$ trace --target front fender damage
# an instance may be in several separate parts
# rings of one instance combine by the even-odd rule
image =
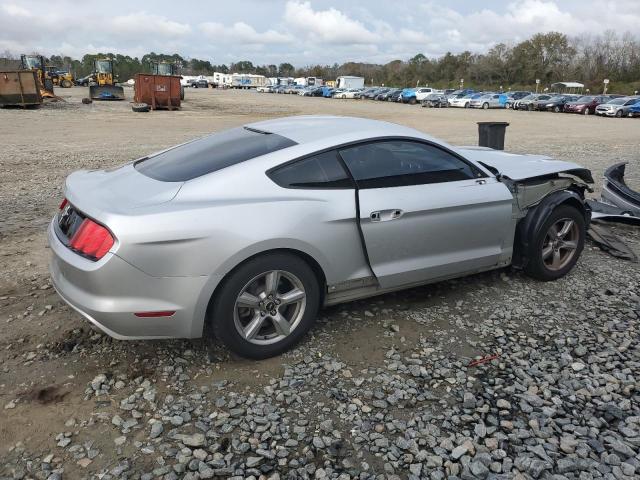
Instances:
[[[574,178],[555,176],[551,178],[536,178],[522,182],[510,182],[509,187],[514,195],[514,215],[517,221],[514,242],[514,252],[512,260],[512,265],[517,268],[524,268],[533,254],[535,247],[533,243],[544,223],[553,210],[561,204],[569,204],[581,211],[585,219],[585,224],[589,225],[591,218],[591,209],[585,201],[585,191],[592,191],[586,183]]]

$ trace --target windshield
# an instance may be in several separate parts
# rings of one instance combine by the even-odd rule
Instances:
[[[615,99],[608,102],[606,103],[608,104],[617,105],[621,105],[625,103],[627,101],[624,99]]]
[[[165,63],[161,63],[157,65],[157,74],[160,75],[172,75],[173,73],[173,65],[171,64]]]
[[[25,59],[26,67],[29,69],[34,69],[41,68],[41,64],[40,57],[36,56],[26,56]]]
[[[591,96],[584,96],[579,98],[575,101],[578,103],[589,103],[594,100],[595,97]]]
[[[97,60],[96,63],[96,71],[99,73],[112,73],[112,65],[110,60]]]

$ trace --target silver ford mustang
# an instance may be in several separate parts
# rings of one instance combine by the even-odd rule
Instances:
[[[454,147],[415,130],[386,122],[347,117],[303,116],[264,121],[220,132],[144,157],[113,170],[77,171],[66,180],[65,198],[49,229],[52,282],[62,298],[91,322],[116,339],[195,337],[211,332],[236,353],[251,358],[265,358],[288,350],[311,328],[320,307],[418,285],[512,265],[543,281],[557,279],[571,270],[582,251],[590,212],[583,198],[593,180],[589,171],[575,164],[538,156],[518,155],[476,147]]]

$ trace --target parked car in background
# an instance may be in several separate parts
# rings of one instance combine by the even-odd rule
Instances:
[[[577,100],[580,96],[574,95],[561,94],[563,95],[555,95],[550,98],[546,100],[539,99],[534,105],[534,109],[541,111],[552,111],[556,113],[563,112],[565,104],[571,101]]]
[[[334,87],[323,86],[322,89],[322,96],[325,98],[331,98],[335,89]]]
[[[630,107],[628,115],[630,117],[636,118],[634,117],[640,117],[640,101],[633,105]]]
[[[640,99],[638,96],[631,96],[627,97],[616,98],[597,106],[595,111],[596,115],[615,117],[620,118],[629,114],[632,106],[636,104]]]
[[[505,94],[495,93],[488,93],[472,99],[469,106],[472,108],[480,108],[484,109],[495,108],[504,108],[506,99],[507,98]]]
[[[382,87],[381,88],[377,88],[366,92],[362,95],[362,98],[371,99],[375,99],[377,96],[390,90],[390,88]]]
[[[206,79],[202,78],[200,79],[193,79],[189,81],[189,86],[193,88],[208,88],[209,86],[208,82]]]
[[[309,87],[306,89],[302,91],[301,95],[304,96],[319,97],[323,96],[324,91],[322,86],[316,86],[312,87]]]
[[[597,96],[582,96],[575,100],[565,103],[563,112],[568,113],[577,113],[587,115],[594,114],[597,106],[612,99],[603,95],[599,95]]]
[[[505,92],[506,98],[504,107],[508,109],[513,107],[514,103],[526,97],[531,94],[531,92],[523,91],[508,91],[510,92]]]
[[[519,110],[527,110],[531,111],[535,109],[536,102],[549,100],[553,96],[548,94],[534,94],[525,97],[518,101],[513,104],[513,108]]]
[[[359,99],[361,95],[361,90],[357,88],[351,88],[343,91],[335,95],[334,94],[334,98],[347,99]]]
[[[448,106],[448,103],[446,95],[442,93],[431,93],[424,98],[421,102],[422,107],[433,108],[444,108]]]
[[[449,96],[450,95],[457,90],[453,89],[445,89],[443,92],[445,96]]]
[[[448,101],[450,107],[463,108],[469,108],[472,100],[479,97],[484,93],[469,93],[469,94],[461,96],[450,97]]]
[[[401,89],[394,88],[390,88],[390,89],[377,95],[376,94],[375,100],[382,101],[388,101],[390,96],[399,91],[401,92]]]
[[[64,301],[108,335],[120,339],[197,338],[209,332],[240,356],[259,359],[277,355],[293,347],[313,326],[320,308],[419,285],[514,265],[533,278],[546,282],[562,278],[574,268],[583,250],[590,214],[583,194],[593,180],[588,170],[576,164],[537,155],[519,155],[488,149],[454,147],[420,131],[382,121],[351,117],[303,116],[268,120],[216,133],[137,159],[117,168],[74,172],[66,179],[63,202],[48,227],[51,283]]]
[[[442,91],[433,88],[427,87],[420,87],[418,88],[406,89],[403,91],[402,98],[403,103],[415,104],[420,102],[429,95],[433,93],[442,93]]]
[[[293,84],[288,86],[283,89],[282,93],[287,94],[296,94],[298,93],[305,88],[304,86],[295,84]]]
[[[396,102],[397,102],[401,101],[402,89],[397,89],[390,93],[387,98],[387,101]]]

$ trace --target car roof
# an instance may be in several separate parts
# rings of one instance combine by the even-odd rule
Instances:
[[[429,139],[441,144],[443,143],[416,130],[393,123],[356,117],[338,116],[310,115],[304,116],[287,117],[252,123],[244,126],[248,128],[276,134],[290,139],[299,144],[308,143],[317,141],[320,133],[323,139],[328,140],[332,138],[343,139],[347,136],[367,138],[390,136],[405,136]]]

